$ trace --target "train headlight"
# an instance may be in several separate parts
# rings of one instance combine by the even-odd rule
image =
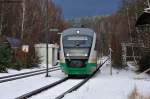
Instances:
[[[84,56],[88,56],[88,54],[84,54]]]
[[[68,54],[67,52],[66,56],[70,56],[69,52]]]
[[[77,30],[76,33],[79,34],[80,32],[80,30]]]

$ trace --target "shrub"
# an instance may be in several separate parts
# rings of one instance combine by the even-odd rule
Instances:
[[[0,72],[7,72],[7,69],[10,68],[14,69],[19,70],[26,68],[29,68],[38,67],[38,65],[40,62],[39,58],[36,53],[35,54],[34,48],[30,49],[31,50],[27,53],[26,53],[22,51],[20,50],[22,49],[17,48],[19,49],[11,49],[9,45],[5,44],[1,44],[0,47]]]
[[[25,68],[29,68],[38,67],[38,64],[42,63],[41,62],[40,58],[38,57],[36,52],[34,48],[32,48],[34,47],[30,48],[30,50],[28,54],[27,53],[26,64],[27,62],[26,66],[28,66]]]
[[[28,68],[38,67],[38,65],[40,62],[39,58],[36,54],[34,50],[35,49],[32,49],[27,53],[20,50],[17,51],[17,54],[15,58],[15,62],[14,62],[12,67],[11,68],[19,70],[23,69]]]
[[[112,57],[111,55],[112,61],[112,65],[114,68],[121,69],[125,67],[125,66],[122,65],[122,54],[121,56],[122,52],[121,45],[120,41],[117,36],[116,34],[112,34],[111,41]]]
[[[139,93],[136,87],[135,87],[133,91],[129,94],[128,99],[150,99],[150,96],[144,96]]]
[[[138,70],[139,72],[143,72],[148,69],[150,68],[150,52],[145,54],[144,54],[139,62],[139,66]],[[150,74],[150,71],[146,72]]]
[[[10,49],[9,45],[5,44],[1,44],[0,47],[0,72],[7,72],[7,68],[10,66],[11,62],[11,47]]]
[[[14,64],[10,67],[13,69],[20,70],[25,66],[25,64],[24,60],[20,59],[16,59],[15,63],[12,63]]]
[[[112,66],[117,69],[122,69],[126,67],[122,64],[122,60],[121,49],[121,45],[120,44],[116,45],[118,46],[117,49],[113,49],[112,55],[111,58]]]
[[[122,59],[120,53],[118,53],[114,52],[112,55],[112,66],[117,69],[121,69],[125,67],[125,66],[122,65]]]

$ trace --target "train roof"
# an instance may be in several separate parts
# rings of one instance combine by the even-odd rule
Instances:
[[[80,35],[84,35],[93,36],[95,32],[91,29],[87,28],[70,28],[68,29],[67,29],[62,32],[62,36],[71,35],[76,35],[76,34]],[[80,33],[77,33],[78,32]]]

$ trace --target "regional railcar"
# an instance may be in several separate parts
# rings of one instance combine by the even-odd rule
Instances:
[[[70,76],[77,75],[91,75],[97,68],[97,57],[95,49],[96,38],[96,34],[92,29],[86,28],[70,28],[65,30],[61,33],[60,44],[60,66],[62,71],[66,74]]]

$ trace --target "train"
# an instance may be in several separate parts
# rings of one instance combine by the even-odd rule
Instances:
[[[94,70],[95,72],[98,67],[97,66],[97,53],[95,49],[96,39],[96,34],[92,29],[88,28],[67,28],[69,29],[65,29],[61,34],[60,41],[60,67],[61,69],[66,75],[71,76],[87,76],[93,74]]]

